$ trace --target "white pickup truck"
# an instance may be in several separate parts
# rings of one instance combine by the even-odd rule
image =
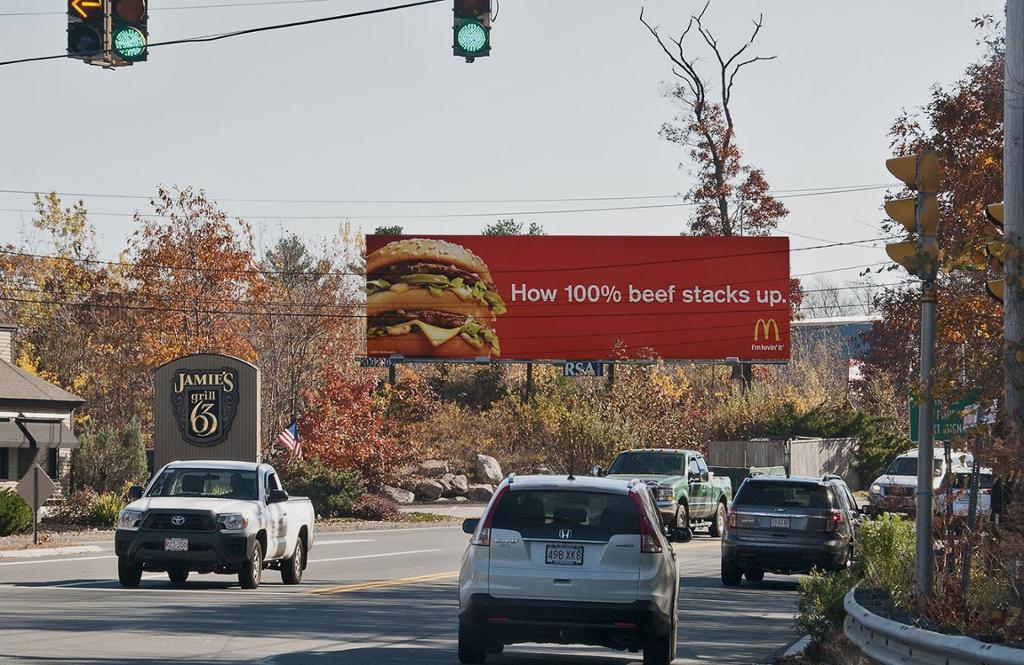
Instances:
[[[314,510],[308,498],[290,497],[282,487],[277,473],[271,465],[228,461],[177,461],[164,466],[145,487],[135,486],[129,492],[130,503],[119,514],[115,539],[119,582],[126,587],[137,587],[144,571],[166,571],[172,583],[184,584],[190,572],[237,574],[242,588],[255,589],[260,585],[263,568],[279,569],[285,584],[299,584],[314,540]]]

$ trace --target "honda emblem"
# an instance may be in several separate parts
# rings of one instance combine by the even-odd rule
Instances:
[[[171,518],[171,523],[176,526],[181,526],[185,524],[186,520],[185,516],[176,515]]]
[[[572,539],[572,529],[561,529],[559,532],[559,538],[565,540]]]

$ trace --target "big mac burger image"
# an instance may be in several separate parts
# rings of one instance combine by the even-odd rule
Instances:
[[[497,316],[506,312],[506,306],[496,289],[488,268],[481,258],[463,246],[442,240],[412,238],[391,242],[369,254],[366,259],[368,356],[400,354],[409,357],[438,357],[467,358],[500,356],[500,345],[493,324]]]

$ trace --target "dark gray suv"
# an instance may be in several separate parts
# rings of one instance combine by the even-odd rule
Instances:
[[[765,572],[784,574],[806,573],[815,568],[835,570],[851,565],[861,515],[853,496],[845,482],[838,477],[829,475],[821,478],[768,476],[745,479],[728,511],[726,531],[722,541],[721,577],[723,584],[730,586],[740,585],[743,575],[750,581],[762,581]]]

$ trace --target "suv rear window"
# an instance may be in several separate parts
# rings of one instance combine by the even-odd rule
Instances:
[[[747,481],[741,487],[733,502],[738,505],[772,507],[792,507],[816,509],[826,509],[830,508],[825,486],[810,483],[767,481]]]
[[[525,538],[534,537],[555,537],[562,529],[572,529],[574,538],[606,540],[616,534],[639,534],[639,520],[636,507],[628,495],[581,491],[561,490],[513,490],[503,497],[497,508],[493,523],[493,528],[517,531]]]

